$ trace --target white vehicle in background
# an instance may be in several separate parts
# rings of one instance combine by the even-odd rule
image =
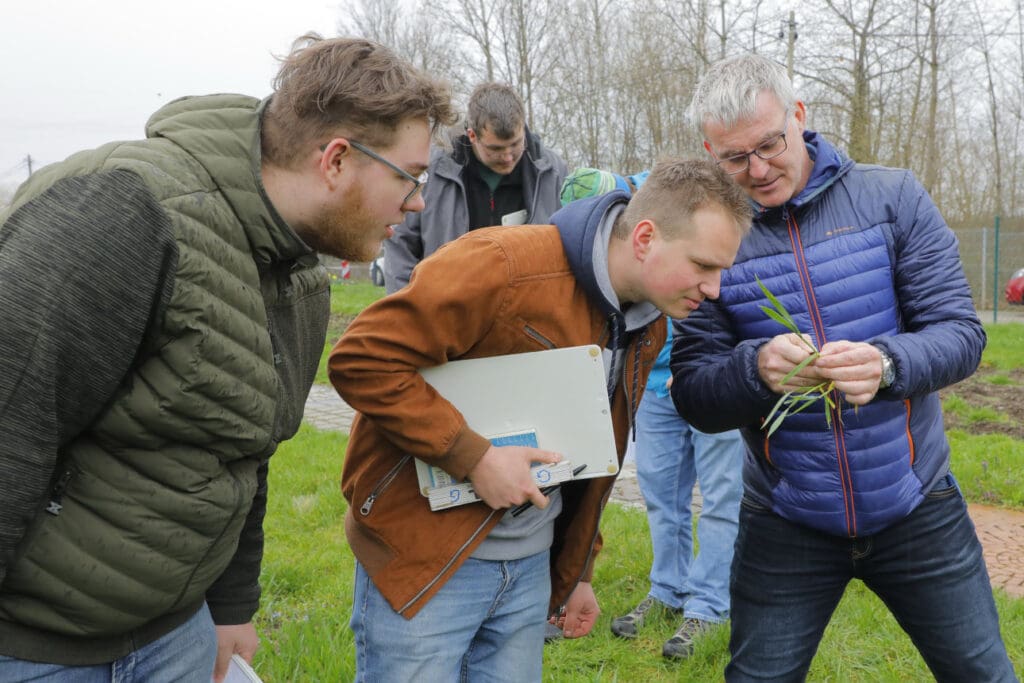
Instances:
[[[385,285],[384,272],[384,255],[382,254],[372,261],[371,262],[369,268],[369,273],[371,281],[375,286],[383,287]]]

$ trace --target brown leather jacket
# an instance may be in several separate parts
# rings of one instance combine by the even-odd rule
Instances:
[[[376,586],[398,613],[410,619],[440,588],[503,516],[481,502],[433,512],[419,491],[412,455],[463,479],[491,444],[486,438],[468,428],[461,414],[422,380],[416,370],[454,360],[591,344],[604,345],[608,335],[607,318],[573,276],[555,225],[480,229],[447,245],[418,266],[409,286],[369,306],[349,327],[330,354],[330,379],[344,399],[360,413],[353,422],[342,479],[342,491],[350,506],[345,522],[349,544]],[[580,580],[589,580],[600,543],[598,520],[614,481],[611,476],[562,485],[563,510],[557,521],[551,555],[552,588],[551,609],[563,604]],[[665,320],[661,318],[633,336],[611,406],[620,464],[635,411],[648,374],[666,337]]]

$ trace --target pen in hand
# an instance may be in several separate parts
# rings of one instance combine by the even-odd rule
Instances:
[[[512,508],[511,513],[513,517],[517,517],[533,505],[532,501],[528,501]],[[560,484],[547,487],[541,489],[541,493],[546,496],[550,494],[556,490]],[[572,476],[574,478],[586,468],[586,463],[573,469]],[[570,479],[566,481],[573,481]]]

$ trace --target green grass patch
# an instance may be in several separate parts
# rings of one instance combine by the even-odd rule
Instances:
[[[352,680],[355,669],[354,643],[348,624],[351,609],[354,560],[344,537],[343,518],[347,506],[338,487],[347,438],[343,433],[320,431],[304,425],[296,437],[281,447],[270,462],[268,511],[264,526],[266,541],[261,579],[263,595],[256,623],[262,642],[254,662],[265,681],[333,681]]]
[[[367,281],[337,281],[331,284],[331,316],[327,332],[324,348],[314,382],[320,384],[329,384],[326,368],[327,359],[331,350],[351,320],[366,307],[384,296],[384,288],[375,286]]]
[[[331,290],[331,314],[339,314],[352,316],[356,315],[369,305],[384,296],[384,288],[378,287],[367,281],[354,280],[354,281],[332,283]]]
[[[983,380],[994,385],[1016,385],[1018,383],[1010,377],[1000,373],[987,376]]]
[[[271,461],[269,505],[265,528],[267,540],[262,579],[265,592],[256,622],[263,643],[255,658],[255,667],[267,683],[353,680],[355,668],[355,649],[348,623],[351,609],[354,561],[343,534],[344,502],[338,485],[346,440],[344,434],[318,431],[305,425],[295,439],[285,443]],[[662,681],[720,681],[728,658],[728,631],[723,627],[700,641],[692,658],[676,663],[661,658],[661,646],[679,626],[669,617],[650,624],[634,642],[619,639],[610,634],[611,619],[628,611],[647,594],[651,551],[645,512],[610,504],[601,523],[606,545],[596,564],[594,585],[602,613],[592,634],[581,639],[554,643],[545,647],[544,680],[556,683]],[[849,683],[933,681],[915,648],[880,601],[859,582],[852,582],[827,629],[807,680]],[[1011,481],[1007,473],[1022,471],[1014,463],[1024,463],[1024,444],[1007,439],[974,444],[970,435],[954,434],[955,469],[970,500],[985,487],[994,487],[1015,506],[1024,507],[1021,480]],[[1004,637],[1017,670],[1024,670],[1024,600],[1014,600],[997,590],[996,597]]]
[[[959,396],[951,395],[943,401],[943,409],[944,413],[957,416],[971,424],[975,424],[983,422],[1009,423],[1011,418],[1006,414],[986,406],[974,406]]]
[[[986,349],[983,354],[982,365],[996,369],[1006,371],[1024,368],[1024,323],[999,323],[985,325],[988,341]]]
[[[1024,442],[1001,434],[973,434],[960,430],[950,430],[947,434],[952,452],[952,469],[967,500],[973,503],[980,503],[1018,509],[1024,508]]]

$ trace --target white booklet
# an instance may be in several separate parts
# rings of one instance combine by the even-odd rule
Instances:
[[[563,456],[562,464],[534,466],[534,476],[540,486],[556,484],[566,480],[616,475],[619,468],[606,385],[605,373],[600,347],[590,345],[475,359],[459,360],[419,371],[425,380],[461,412],[472,429],[500,445],[527,445],[557,452]],[[446,471],[417,460],[416,465],[421,494],[429,498],[432,510],[444,509],[478,500],[469,483],[456,481]]]
[[[231,659],[226,677],[225,676],[224,683],[262,683],[262,680],[251,666],[239,654],[234,654]]]

